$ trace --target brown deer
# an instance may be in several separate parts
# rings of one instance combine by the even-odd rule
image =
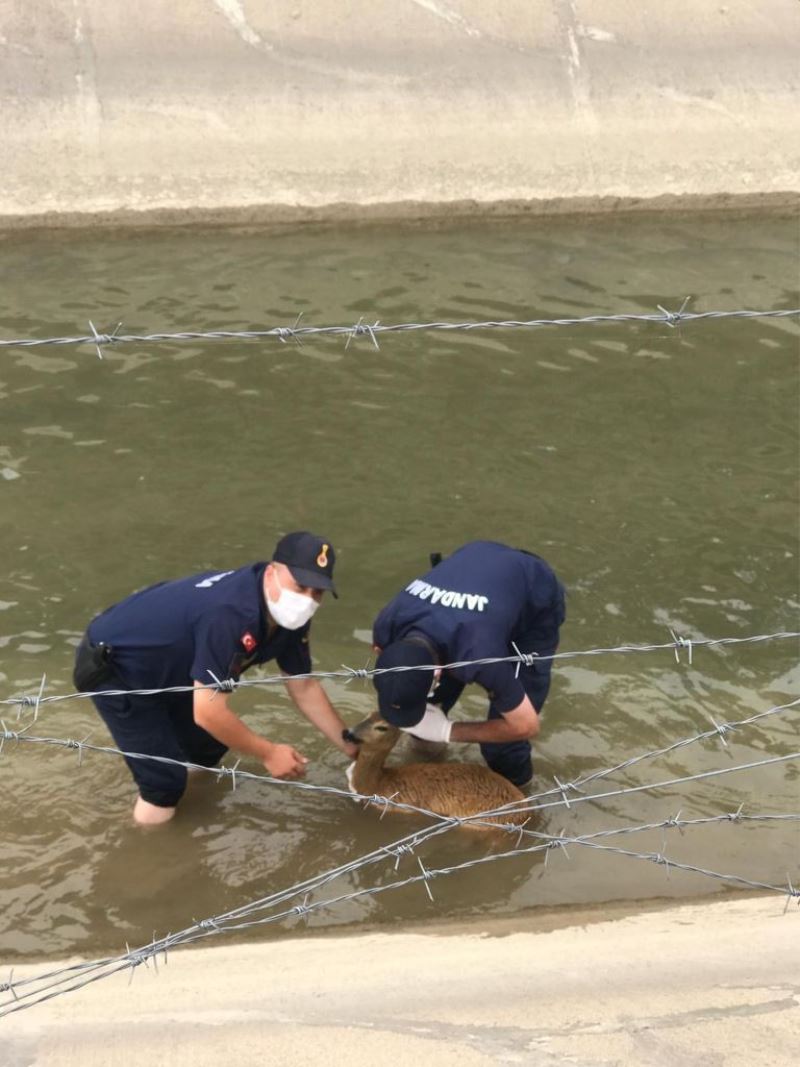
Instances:
[[[383,765],[402,732],[374,713],[351,730],[350,735],[359,745],[358,756],[347,772],[348,782],[352,791],[369,796],[385,797],[446,816],[465,817],[524,800],[525,796],[515,785],[485,766],[461,763],[418,763],[388,768]],[[527,817],[519,812],[487,818],[490,822],[521,825]],[[465,823],[470,829],[485,830],[490,828],[479,824]]]

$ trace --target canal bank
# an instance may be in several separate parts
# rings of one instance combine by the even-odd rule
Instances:
[[[255,1067],[278,1062],[305,1065],[431,1064],[476,1067],[499,1063],[581,1067],[624,1064],[735,1067],[795,1065],[800,1055],[800,1013],[796,968],[800,936],[798,909],[775,897],[744,897],[547,930],[540,917],[518,923],[511,934],[506,923],[475,922],[470,933],[379,933],[187,951],[171,955],[168,967],[139,967],[132,982],[127,972],[2,1020],[0,1050],[5,1067],[121,1067],[169,1056],[171,1064],[204,1067],[226,1062]],[[34,971],[34,967],[15,969],[17,980]]]
[[[175,222],[249,222],[500,213],[543,213],[653,208],[785,205],[796,200],[800,167],[800,100],[796,56],[800,9],[792,0],[751,0],[731,5],[680,0],[661,6],[625,0],[466,0],[353,3],[282,1],[264,8],[246,0],[188,0],[172,6],[145,0],[134,8],[118,0],[60,0],[48,5],[9,4],[0,33],[0,87],[4,128],[4,178],[0,192],[0,226]]]

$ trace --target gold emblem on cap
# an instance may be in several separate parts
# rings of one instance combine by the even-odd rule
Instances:
[[[321,550],[316,560],[317,565],[322,568],[326,567],[328,564],[328,554],[329,544],[323,543]]]

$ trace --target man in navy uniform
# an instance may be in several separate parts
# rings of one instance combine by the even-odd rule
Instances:
[[[565,615],[564,589],[549,565],[539,556],[495,542],[479,541],[463,545],[422,577],[411,582],[381,611],[374,623],[373,638],[379,656],[375,667],[409,667],[513,656],[517,650],[543,657],[554,654]],[[476,742],[489,767],[519,786],[526,786],[532,778],[531,741],[539,732],[539,716],[550,686],[551,660],[541,660],[529,666],[506,663],[459,667],[437,672],[438,682],[434,690],[430,671],[412,670],[374,676],[382,717],[427,743]],[[482,685],[490,700],[486,722],[451,722],[447,716],[467,683]]]
[[[294,778],[304,776],[307,759],[290,745],[272,741],[250,730],[229,706],[226,692],[203,688],[238,677],[251,666],[276,659],[293,703],[333,744],[352,757],[357,749],[343,738],[343,723],[317,680],[291,677],[310,673],[309,624],[326,590],[337,596],[333,581],[334,547],[323,538],[304,531],[288,534],[278,542],[270,563],[255,563],[229,571],[204,573],[151,586],[110,607],[91,622],[76,655],[74,682],[80,691],[159,689],[194,685],[193,691],[152,695],[94,696],[93,701],[120,750],[214,767],[229,748],[258,758],[273,777]],[[141,825],[170,820],[186,787],[186,768],[150,760],[126,760],[139,789],[133,817]]]

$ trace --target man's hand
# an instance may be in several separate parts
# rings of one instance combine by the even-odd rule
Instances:
[[[290,745],[272,742],[249,729],[228,706],[225,695],[206,688],[199,682],[195,682],[193,710],[195,722],[223,744],[238,752],[257,757],[274,778],[295,779],[304,776],[308,760]]]
[[[295,779],[304,777],[308,760],[289,744],[270,743],[266,754],[262,756],[262,763],[273,777],[285,779]]]
[[[423,740],[442,743],[446,743],[450,741],[452,725],[440,708],[431,704],[427,704],[425,712],[419,723],[412,727],[405,727],[400,730]]]

